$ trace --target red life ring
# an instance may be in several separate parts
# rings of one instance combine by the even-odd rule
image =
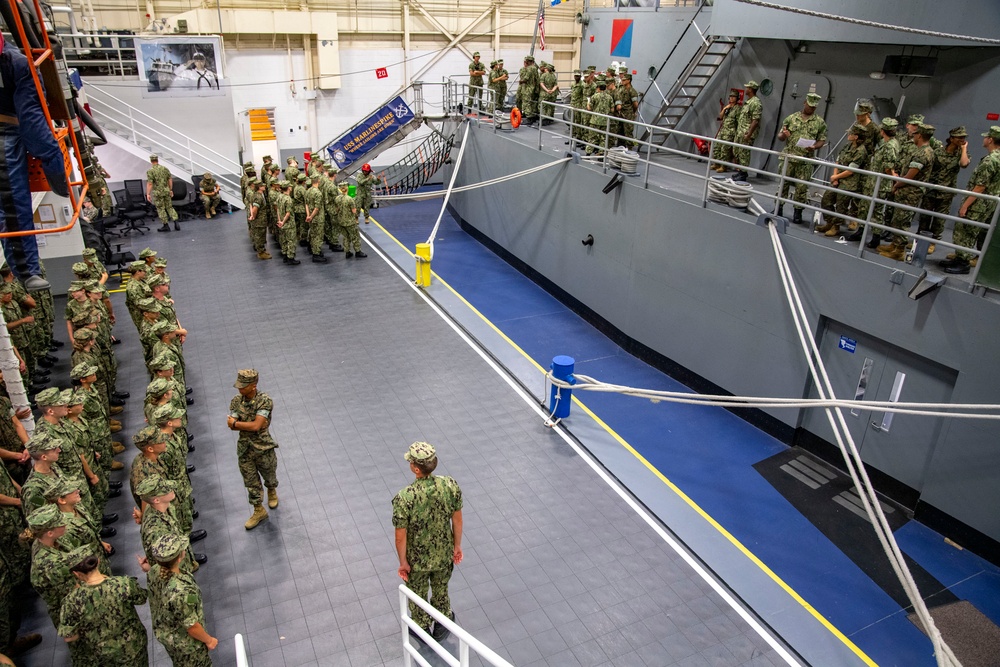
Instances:
[[[512,128],[518,128],[521,123],[522,117],[520,110],[516,107],[511,109],[510,117],[510,121]]]

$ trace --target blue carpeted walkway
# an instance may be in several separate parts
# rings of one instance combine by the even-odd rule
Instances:
[[[929,641],[908,621],[903,610],[751,467],[756,463],[786,449],[785,445],[722,409],[675,405],[609,394],[587,394],[579,398],[661,472],[737,538],[800,595],[880,665],[934,665]],[[549,294],[462,231],[453,218],[446,214],[435,242],[433,270],[544,368],[556,354],[574,356],[577,372],[619,384],[677,391],[687,389],[671,378],[632,357]],[[941,536],[912,521],[897,532],[903,550],[962,598],[970,600],[984,613],[1000,624],[1000,570],[967,552],[960,552],[944,544]],[[425,241],[440,208],[440,199],[394,206],[375,211],[378,222],[408,248]]]

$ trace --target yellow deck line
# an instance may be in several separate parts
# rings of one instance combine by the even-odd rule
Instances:
[[[690,507],[704,519],[818,621],[863,661],[867,666],[878,667],[877,663],[873,660],[780,577],[734,536],[646,459],[612,428],[607,424],[574,395],[571,400],[578,406]],[[517,351],[544,375],[547,371],[440,276],[432,271],[432,275],[497,334]],[[372,217],[372,222],[407,253],[414,257],[414,254]]]

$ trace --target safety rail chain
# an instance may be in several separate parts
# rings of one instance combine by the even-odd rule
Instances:
[[[419,652],[418,648],[410,643],[410,633],[411,629],[443,660],[451,667],[470,667],[470,650],[479,656],[481,661],[494,667],[513,667],[513,665],[497,654],[456,623],[442,614],[425,600],[417,595],[404,584],[398,586],[399,594],[399,608],[403,649],[403,667],[412,667],[413,660],[423,667],[431,667],[430,663]],[[409,617],[407,605],[408,600],[415,604],[432,617],[434,621],[448,629],[459,641],[459,653],[458,658],[449,652]]]
[[[1000,197],[968,190],[935,185],[860,169],[851,169],[854,173],[874,177],[876,181],[872,195],[842,191],[822,179],[801,180],[786,174],[787,160],[782,152],[651,125],[637,120],[628,122],[633,125],[633,143],[637,146],[636,163],[642,165],[643,188],[648,190],[651,169],[659,169],[683,177],[697,179],[703,183],[701,202],[703,209],[708,203],[709,185],[713,180],[711,166],[718,164],[733,170],[741,169],[755,175],[777,180],[777,193],[747,192],[765,196],[768,201],[774,200],[774,213],[779,206],[789,205],[824,214],[843,223],[856,222],[863,231],[865,240],[883,232],[906,237],[908,244],[914,241],[969,253],[979,259],[988,249],[1000,215]],[[886,179],[894,183],[914,185],[963,198],[970,197],[992,201],[996,205],[989,223],[983,223],[895,202],[878,196],[880,186]],[[906,229],[899,229],[872,221],[876,207],[883,205],[889,209],[900,209],[987,230],[981,250],[931,238]],[[599,152],[594,157],[584,156],[580,158],[597,160],[605,173],[614,169],[609,160],[609,146],[622,137],[609,131],[610,122],[620,123],[620,118],[588,111],[589,118],[604,118],[604,128],[581,124],[572,119],[573,107],[553,101],[553,115],[543,115],[539,106],[539,120],[548,119],[598,135],[598,143],[576,138],[576,143]],[[802,204],[779,194],[785,185],[801,184],[824,191],[833,191],[870,204],[865,218],[831,213],[809,200]],[[770,156],[782,160],[782,168],[777,174],[750,166],[744,166],[711,157],[716,144],[749,149],[752,155]],[[655,128],[679,139],[703,142],[708,145],[707,155],[702,155],[640,139],[641,132]],[[652,161],[653,154],[676,156],[703,162],[706,170],[701,174]],[[474,109],[468,114],[476,124],[492,124],[495,132],[509,127],[509,117],[505,114],[492,114],[487,110]],[[790,156],[796,161],[812,165],[817,173],[838,166],[834,162],[801,156]],[[567,137],[566,133],[545,127],[539,122],[531,130],[537,132],[537,149],[542,151],[544,135]],[[979,260],[969,273],[970,293],[979,285],[978,276],[983,263]],[[866,247],[861,242],[856,257],[863,257]],[[468,84],[455,82],[457,90],[468,89]],[[751,157],[750,163],[758,162]]]
[[[436,173],[449,157],[454,143],[454,135],[447,137],[435,130],[430,134],[413,150],[397,162],[381,171],[377,174],[379,182],[373,189],[373,195],[378,196],[409,194],[425,184]]]
[[[162,161],[166,161],[195,175],[205,172],[212,172],[221,188],[239,201],[241,192],[239,177],[243,169],[236,161],[223,155],[111,94],[89,81],[85,86],[88,102],[95,119],[104,126],[134,144],[143,148],[141,141],[145,141],[151,152],[159,154]]]

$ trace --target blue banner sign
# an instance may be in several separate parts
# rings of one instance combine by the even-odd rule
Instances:
[[[852,339],[846,336],[841,336],[839,342],[838,347],[843,350],[847,351],[853,354],[856,351],[857,343],[855,339]]]
[[[402,97],[398,96],[363,121],[352,128],[326,149],[339,169],[351,164],[372,150],[382,141],[413,119],[414,115]]]

